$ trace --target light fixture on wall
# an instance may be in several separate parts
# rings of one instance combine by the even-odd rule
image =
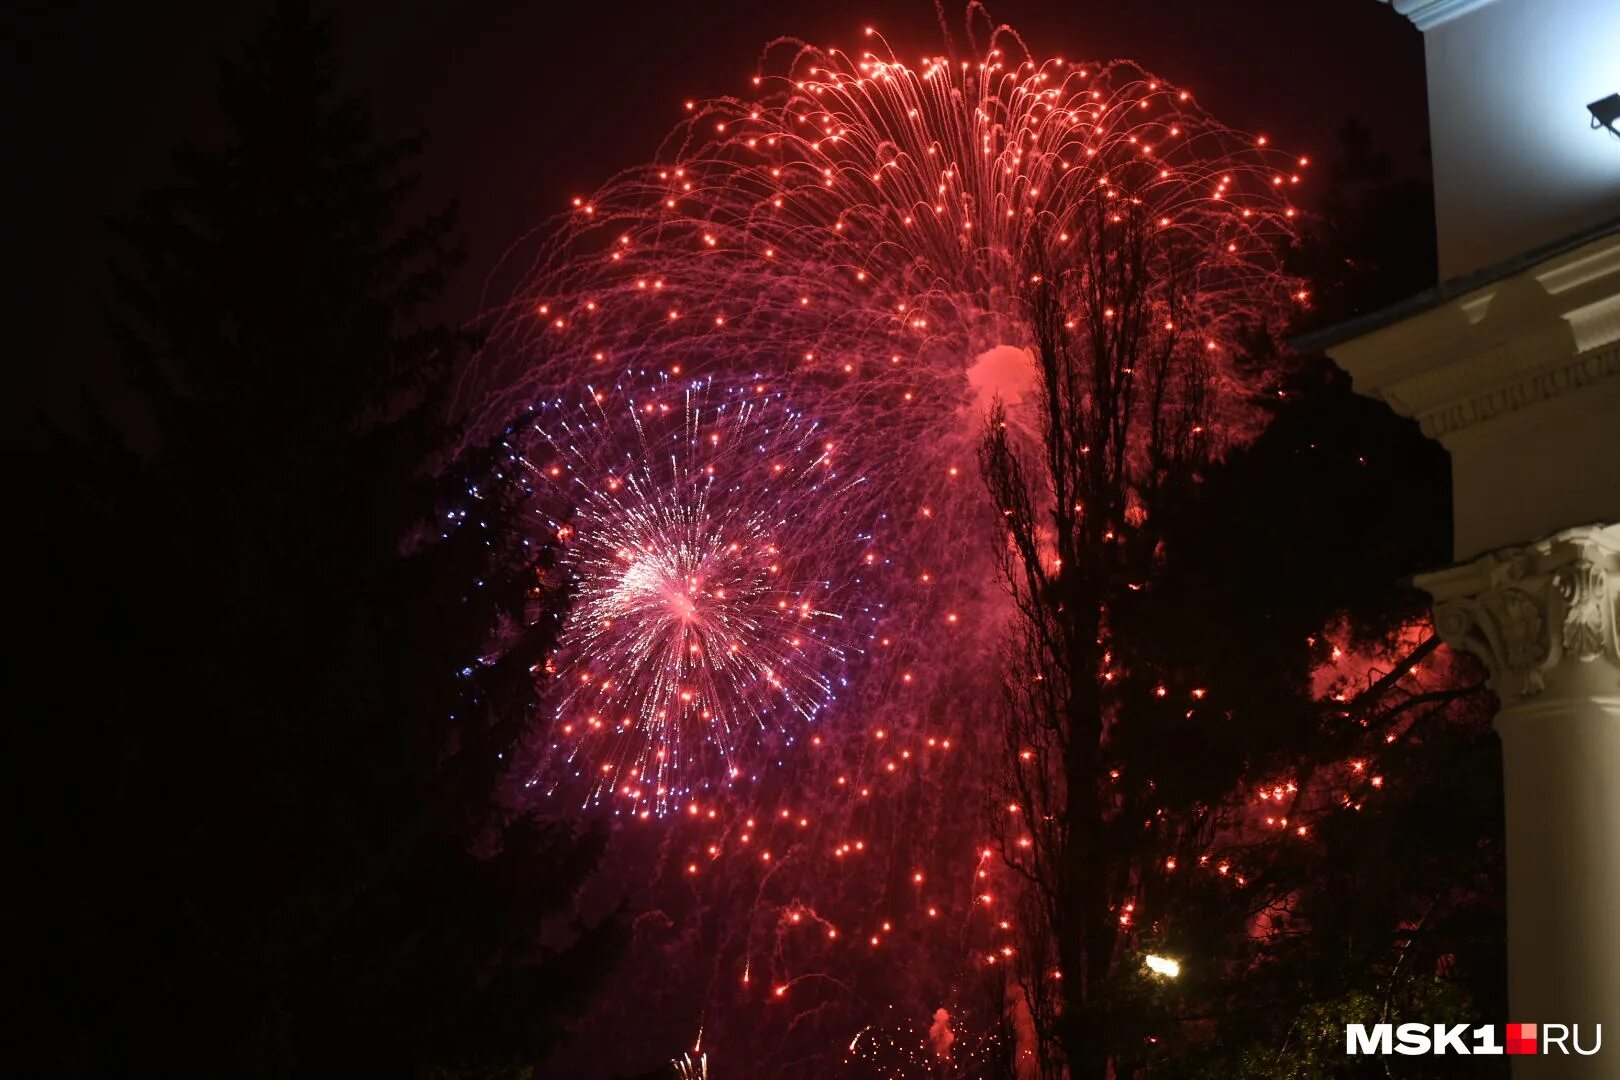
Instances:
[[[1613,135],[1620,137],[1620,106],[1620,93],[1615,93],[1593,102],[1587,106],[1592,117],[1591,127],[1595,129],[1600,127],[1605,128]]]

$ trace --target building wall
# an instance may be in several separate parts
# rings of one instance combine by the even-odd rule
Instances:
[[[1591,127],[1587,103],[1620,91],[1620,0],[1493,0],[1426,29],[1425,35],[1441,276],[1448,279],[1500,261],[1620,215],[1620,139]]]

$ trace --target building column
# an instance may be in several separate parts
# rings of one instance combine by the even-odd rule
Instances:
[[[1569,528],[1528,544],[1499,548],[1462,564],[1417,577],[1417,584],[1434,596],[1436,630],[1448,644],[1482,658],[1501,704],[1494,723],[1502,739],[1505,788],[1510,1014],[1506,1022],[1579,1024],[1582,1045],[1591,1047],[1595,1025],[1602,1025],[1605,1046],[1596,1057],[1528,1056],[1513,1058],[1515,1080],[1561,1077],[1620,1077],[1620,525]]]

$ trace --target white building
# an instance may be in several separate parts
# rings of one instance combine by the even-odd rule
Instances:
[[[1507,832],[1510,1022],[1603,1024],[1605,1049],[1596,1057],[1514,1057],[1514,1077],[1620,1077],[1620,136],[1599,126],[1588,106],[1620,91],[1620,0],[1387,0],[1425,36],[1441,283],[1420,296],[1337,329],[1328,350],[1362,393],[1382,398],[1445,445],[1452,457],[1456,565],[1417,578],[1434,597],[1437,629],[1449,643],[1481,656],[1502,704],[1495,723],[1503,741]]]

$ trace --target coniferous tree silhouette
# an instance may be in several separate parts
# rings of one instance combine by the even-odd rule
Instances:
[[[573,898],[600,856],[602,838],[493,811],[505,751],[537,723],[536,681],[566,601],[549,576],[549,553],[519,538],[523,493],[500,443],[451,459],[442,403],[467,336],[424,319],[458,262],[453,211],[416,212],[415,141],[379,140],[361,103],[340,93],[329,24],[295,1],[277,5],[240,59],[222,66],[223,148],[181,150],[177,179],[116,224],[130,255],[117,270],[113,328],[156,433],[154,449],[134,453],[110,424],[55,447],[29,487],[45,597],[19,755],[36,767],[54,760],[70,775],[18,789],[38,825],[24,854],[36,885],[18,920],[36,931],[38,985],[29,1014],[39,1049],[58,1074],[523,1076],[555,1043],[616,947],[616,921],[572,922]]]

